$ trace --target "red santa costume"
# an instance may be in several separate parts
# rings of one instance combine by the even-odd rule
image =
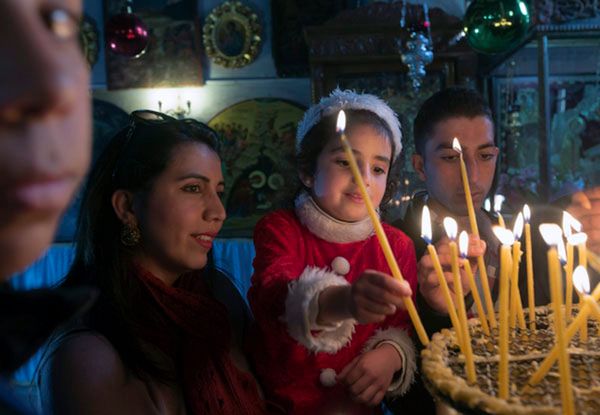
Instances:
[[[287,412],[296,414],[337,413],[376,413],[380,410],[353,403],[343,384],[331,385],[323,371],[340,373],[344,367],[363,352],[375,348],[383,342],[393,345],[402,358],[402,369],[396,373],[388,390],[388,396],[402,395],[410,387],[416,367],[415,353],[409,334],[411,324],[407,311],[401,310],[385,319],[382,323],[358,324],[353,318],[330,326],[321,326],[316,323],[319,293],[328,287],[352,284],[367,268],[391,274],[369,218],[355,223],[341,222],[322,211],[308,194],[304,193],[297,198],[295,210],[280,210],[267,215],[256,226],[254,236],[256,251],[252,284],[248,296],[256,321],[255,330],[250,347],[256,370],[268,398],[283,406]],[[416,294],[416,258],[412,241],[402,232],[383,223],[384,229],[404,277]]]

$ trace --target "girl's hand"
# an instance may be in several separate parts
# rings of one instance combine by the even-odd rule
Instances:
[[[403,307],[403,297],[412,296],[412,291],[407,281],[401,282],[386,274],[381,272],[370,270],[366,270],[352,285],[350,290],[349,309],[351,316],[360,323],[373,323],[383,321],[387,316],[395,313],[398,307]]]
[[[402,361],[398,353],[393,346],[386,344],[382,345],[366,352],[357,357],[347,365],[337,377],[337,381],[346,386],[353,399],[361,403],[371,406],[376,406],[381,402],[391,383],[394,373],[402,368]]]

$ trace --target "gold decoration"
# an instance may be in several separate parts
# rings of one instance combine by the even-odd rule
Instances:
[[[258,56],[262,42],[262,28],[258,20],[257,14],[250,8],[237,1],[225,1],[224,3],[213,9],[206,19],[203,29],[203,41],[207,56],[216,64],[229,68],[238,68],[248,65]]]

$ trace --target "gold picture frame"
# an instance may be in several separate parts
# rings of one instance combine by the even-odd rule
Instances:
[[[247,65],[256,59],[259,54],[262,43],[262,27],[259,22],[258,16],[252,9],[238,1],[226,1],[213,9],[206,19],[203,28],[203,41],[207,56],[216,64],[229,68],[239,68]]]

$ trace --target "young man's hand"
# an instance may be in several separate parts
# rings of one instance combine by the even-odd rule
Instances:
[[[447,314],[447,304],[440,285],[439,278],[434,268],[432,258],[427,251],[421,258],[417,265],[417,274],[420,293],[427,302],[431,308],[438,312]],[[451,241],[445,236],[434,245],[441,265],[444,272],[444,276],[450,291],[453,301],[456,302],[453,276],[451,266],[451,252],[448,243]],[[469,235],[469,245],[467,254],[473,273],[477,272],[477,257],[485,254],[486,246],[485,242],[473,235]],[[461,279],[463,294],[467,295],[470,291],[469,281],[461,261],[459,260]]]

